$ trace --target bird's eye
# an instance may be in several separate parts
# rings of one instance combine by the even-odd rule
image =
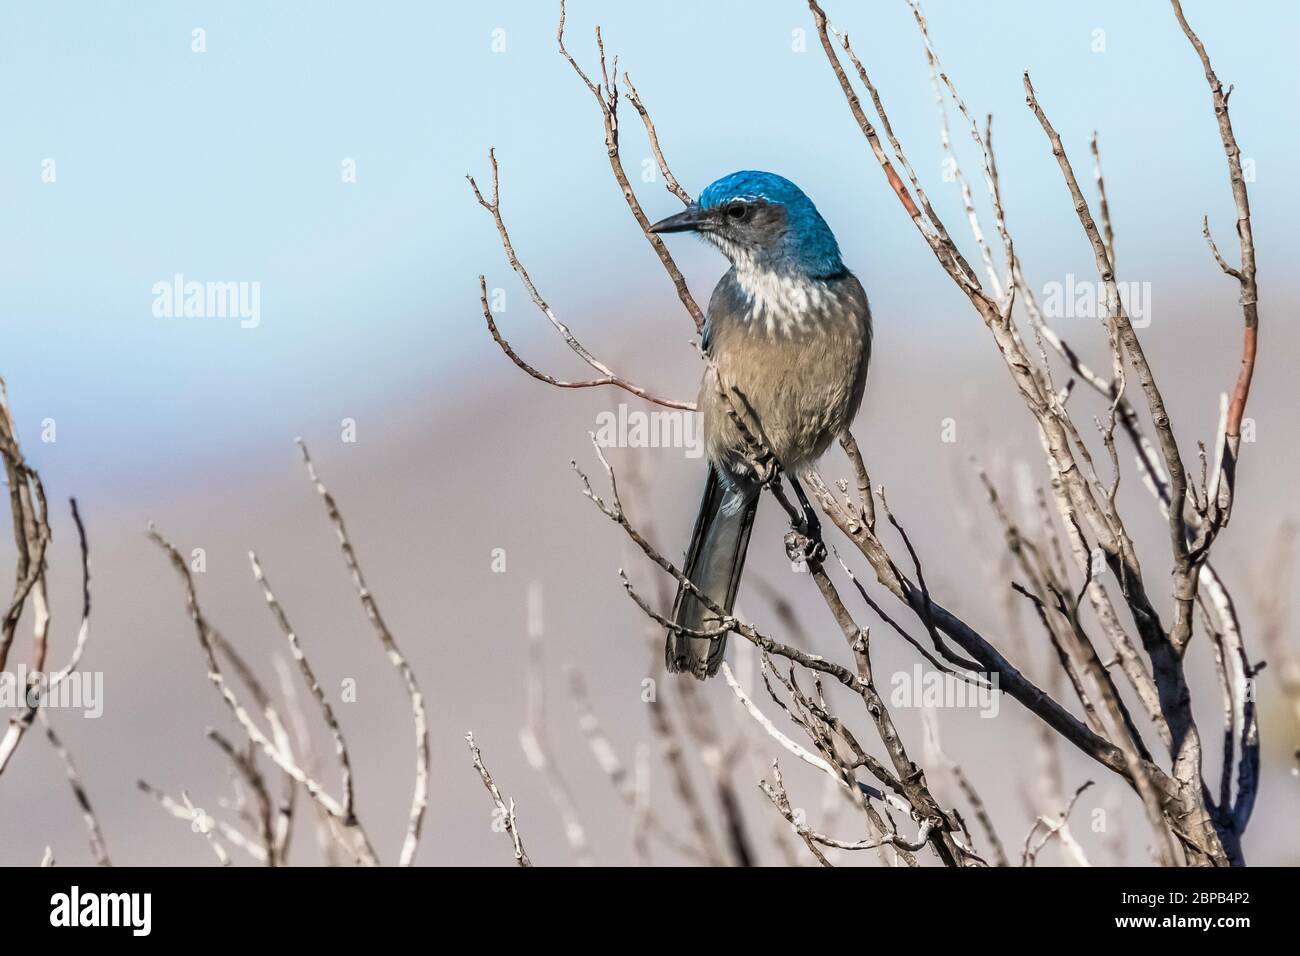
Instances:
[[[725,214],[730,220],[738,222],[746,220],[749,216],[752,210],[752,205],[748,203],[737,202],[729,205],[725,210]]]

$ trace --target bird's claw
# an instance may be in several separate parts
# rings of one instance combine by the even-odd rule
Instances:
[[[807,573],[810,569],[819,567],[828,555],[820,536],[819,529],[811,529],[817,532],[814,536],[799,528],[792,528],[785,537],[787,555],[796,573]]]

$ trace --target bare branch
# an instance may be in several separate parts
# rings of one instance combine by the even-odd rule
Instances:
[[[527,717],[519,736],[528,764],[541,775],[562,818],[565,837],[581,866],[591,866],[595,864],[585,830],[580,820],[568,785],[552,757],[547,733],[543,668],[543,624],[540,586],[533,582],[528,588],[527,628]]]
[[[1258,344],[1258,322],[1255,253],[1248,194],[1241,162],[1241,153],[1232,127],[1228,105],[1228,96],[1213,69],[1204,45],[1185,19],[1179,0],[1171,0],[1175,17],[1200,59],[1211,94],[1216,117],[1227,160],[1231,187],[1237,210],[1237,228],[1241,258],[1239,269],[1229,271],[1216,249],[1214,255],[1228,274],[1239,281],[1245,331],[1241,367],[1233,393],[1228,420],[1227,434],[1233,442],[1232,453],[1234,461],[1240,437],[1241,424],[1251,387]],[[1208,218],[1204,228],[1209,239]]]
[[[350,757],[340,724],[303,650],[299,639],[270,586],[255,553],[250,551],[248,555],[255,581],[261,586],[267,605],[286,639],[293,659],[318,706],[335,743],[335,751],[341,770],[342,808],[345,818],[355,818],[353,776]]]
[[[1038,854],[1054,836],[1061,836],[1065,831],[1070,814],[1081,796],[1094,782],[1089,780],[1078,788],[1056,821],[1049,821],[1040,816],[1027,834],[1022,859],[1022,866],[1033,867]],[[1040,826],[1047,829],[1037,843],[1031,845],[1031,841]],[[1084,865],[1088,865],[1084,859]]]
[[[429,768],[429,742],[427,717],[423,698],[413,669],[400,650],[367,586],[342,518],[335,501],[318,476],[306,446],[300,439],[298,443],[310,479],[321,498],[338,537],[340,548],[359,598],[375,633],[391,664],[398,673],[410,699],[416,742],[416,760],[414,790],[405,838],[399,860],[399,866],[410,866],[414,862],[428,800]]]
[[[471,752],[474,766],[491,796],[506,832],[512,841],[516,864],[522,867],[531,867],[532,864],[523,846],[518,829],[513,798],[507,805],[498,788],[482,760],[481,753],[473,738],[472,732],[467,732],[465,738]]]
[[[488,301],[485,276],[479,275],[482,311],[492,337],[514,364],[532,377],[552,386],[565,389],[580,389],[605,386],[615,386],[655,404],[674,409],[694,410],[696,404],[655,395],[644,388],[628,381],[610,372],[595,379],[572,381],[561,380],[536,368],[521,358],[500,332],[492,315]]]
[[[253,818],[256,823],[261,844],[263,860],[270,866],[282,865],[283,861],[278,858],[272,802],[265,780],[251,755],[243,752],[218,731],[209,727],[207,735],[227,757],[235,771],[257,798],[257,812]]]
[[[47,739],[60,758],[88,832],[91,851],[97,865],[106,867],[111,865],[101,827],[90,801],[85,787],[69,752],[55,731],[46,713],[43,709],[38,715],[45,728]]]
[[[694,323],[697,333],[702,333],[705,322],[704,314],[692,296],[686,282],[662,239],[650,230],[651,223],[642,209],[623,168],[619,148],[618,90],[617,58],[612,72],[605,69],[605,50],[599,26],[595,33],[602,74],[602,84],[593,83],[564,45],[565,1],[561,0],[559,21],[556,38],[559,51],[594,97],[601,111],[604,128],[606,150],[611,170],[629,209],[671,280],[678,296]],[[659,150],[657,138],[643,105],[633,89],[629,95],[644,121],[660,166],[669,182],[675,183]]]
[[[208,666],[209,678],[248,737],[259,748],[282,770],[298,782],[324,811],[339,822],[350,838],[349,852],[367,864],[376,865],[378,861],[367,837],[359,822],[345,811],[342,805],[327,793],[322,786],[296,764],[291,754],[286,753],[263,733],[238,699],[223,674],[216,653],[216,633],[202,612],[189,566],[174,546],[151,527],[148,535],[168,556],[181,579],[185,589],[188,610]]]

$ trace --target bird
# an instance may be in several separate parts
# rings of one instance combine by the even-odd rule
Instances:
[[[797,512],[779,495],[797,527],[821,549],[820,526],[796,475],[819,459],[833,441],[846,434],[861,405],[871,352],[872,322],[867,296],[859,279],[845,266],[833,232],[808,196],[792,181],[774,173],[744,169],[714,181],[683,211],[649,226],[654,234],[692,233],[718,248],[731,263],[713,291],[703,328],[702,349],[708,359],[696,406],[703,416],[704,445],[708,469],[703,497],[681,574],[729,616],[732,612],[762,488],[783,473],[793,486],[803,511]],[[716,674],[724,658],[727,634],[718,616],[697,595],[679,583],[666,642],[665,663],[670,673],[688,673],[701,680]]]

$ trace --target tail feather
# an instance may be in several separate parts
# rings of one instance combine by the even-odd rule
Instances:
[[[715,467],[710,466],[704,494],[683,569],[686,578],[729,614],[732,610],[743,567],[758,500],[757,490],[722,480]],[[698,638],[671,630],[667,636],[666,665],[669,672],[688,672],[700,680],[716,674],[724,658],[726,634],[713,638]],[[693,630],[706,630],[717,623],[717,616],[697,597],[679,585],[671,617],[675,625]]]

